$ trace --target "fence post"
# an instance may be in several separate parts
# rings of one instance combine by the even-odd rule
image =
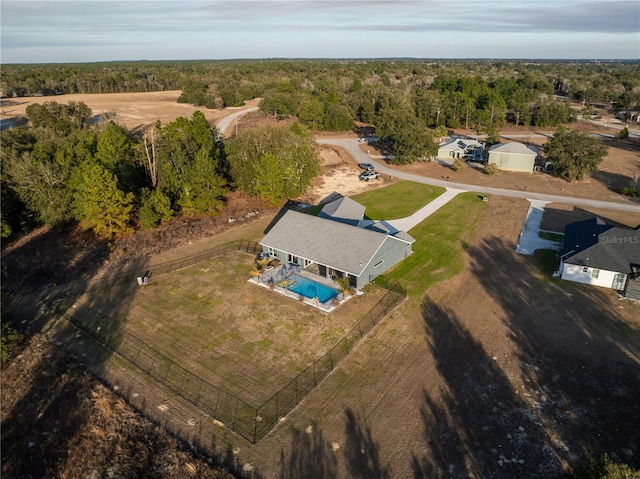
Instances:
[[[233,430],[234,432],[236,428],[237,417],[239,404],[239,400],[240,399],[236,398],[236,406],[234,414],[232,431]]]

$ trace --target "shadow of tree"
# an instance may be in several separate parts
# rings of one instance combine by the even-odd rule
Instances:
[[[545,434],[540,430],[535,414],[512,386],[508,378],[493,358],[488,355],[480,342],[473,337],[454,312],[444,309],[425,296],[422,305],[422,310],[428,342],[445,385],[437,396],[425,391],[421,414],[424,426],[424,438],[427,449],[423,457],[413,454],[412,467],[416,479],[447,477],[548,477],[549,464],[544,452],[531,450],[530,443],[544,444],[546,440]]]
[[[29,358],[30,364],[20,373],[24,376],[20,387],[13,393],[4,390],[3,403],[2,422],[2,455],[3,473],[9,477],[58,477],[65,474],[65,468],[75,452],[73,445],[91,418],[85,415],[89,409],[76,407],[90,395],[92,385],[69,373],[70,363],[75,362],[98,375],[119,344],[122,334],[121,327],[135,290],[135,276],[131,278],[134,282],[114,283],[120,273],[114,273],[95,288],[90,282],[109,255],[107,246],[84,234],[70,235],[62,231],[49,230],[34,235],[3,254],[3,293],[12,298],[11,305],[3,304],[3,320],[7,319],[26,335],[25,345],[43,334],[62,351]],[[117,296],[119,315],[97,317],[95,309],[105,296]],[[71,316],[71,310],[77,313],[75,322],[62,318],[59,313]],[[71,308],[80,304],[84,306],[77,311]],[[102,347],[105,342],[110,344],[110,348]]]
[[[354,478],[371,479],[382,479],[391,477],[389,467],[381,465],[379,454],[379,447],[372,435],[370,425],[362,422],[358,415],[349,408],[345,410],[345,423],[346,441],[344,455],[350,477]]]
[[[312,479],[327,479],[337,477],[337,459],[334,453],[331,443],[325,440],[322,431],[314,424],[309,430],[303,431],[296,429],[292,429],[291,444],[289,452],[281,450],[280,457],[280,466],[279,479],[297,479],[301,478]]]
[[[506,312],[502,320],[515,347],[517,366],[524,384],[520,404],[525,400],[538,433],[528,438],[528,457],[534,451],[565,469],[585,458],[599,457],[605,452],[635,467],[640,466],[640,385],[640,305],[618,301],[612,291],[543,277],[539,272],[533,258],[516,255],[504,239],[492,237],[467,250],[471,259],[471,270],[487,292]]]

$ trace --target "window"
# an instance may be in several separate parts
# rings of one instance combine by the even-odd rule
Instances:
[[[277,256],[276,251],[274,248],[270,247],[268,247],[268,252],[269,256],[275,257]]]
[[[583,267],[582,272],[584,273],[588,273],[589,268],[587,267]]]
[[[591,278],[596,279],[598,278],[600,270],[594,267],[591,273]]]
[[[624,286],[626,278],[626,274],[622,273],[616,273],[613,280],[612,289],[619,290],[617,291],[622,291],[624,288]]]
[[[287,256],[287,262],[292,263],[299,264],[299,260],[298,257],[288,253]]]
[[[379,261],[378,263],[376,263],[374,267],[376,267],[376,268],[382,264],[383,264],[384,260]]]

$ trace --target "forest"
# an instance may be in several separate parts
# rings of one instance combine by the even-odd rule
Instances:
[[[319,156],[312,132],[351,130],[359,122],[376,126],[376,135],[387,142],[395,153],[394,163],[407,163],[436,155],[435,139],[451,128],[467,128],[493,139],[504,126],[557,127],[576,120],[576,112],[565,99],[582,101],[582,115],[590,115],[592,102],[606,102],[620,110],[640,109],[640,62],[627,61],[596,62],[526,61],[437,61],[402,59],[394,60],[270,60],[4,65],[0,86],[3,97],[42,96],[42,103],[27,108],[28,125],[1,132],[2,237],[39,225],[62,226],[73,222],[105,239],[126,235],[139,228],[151,229],[178,216],[218,215],[230,190],[240,189],[273,205],[302,194],[319,171]],[[110,120],[97,121],[87,106],[81,103],[60,104],[55,101],[59,94],[161,91],[182,90],[179,101],[208,108],[237,106],[250,99],[261,98],[260,109],[265,114],[296,120],[285,128],[265,127],[224,140],[200,112],[136,135]]]

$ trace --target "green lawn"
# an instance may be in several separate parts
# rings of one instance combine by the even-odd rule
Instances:
[[[429,203],[434,199],[444,193],[444,188],[427,185],[409,181],[400,181],[392,185],[352,196],[351,198],[366,207],[365,216],[374,220],[382,220],[397,219],[407,217],[411,215]]]
[[[439,282],[452,277],[463,270],[463,251],[467,242],[473,238],[477,222],[486,207],[487,203],[482,201],[476,193],[464,193],[457,196],[420,224],[408,232],[417,240],[413,245],[413,254],[401,262],[385,275],[390,279],[396,280],[406,288],[409,295],[421,296],[427,288]]]

